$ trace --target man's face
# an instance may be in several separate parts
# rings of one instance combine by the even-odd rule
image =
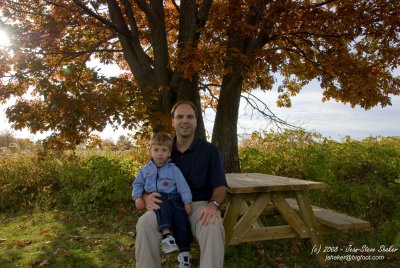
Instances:
[[[187,137],[194,136],[195,131],[197,124],[197,120],[195,114],[195,112],[191,106],[187,104],[180,104],[176,109],[174,113],[174,116],[172,120],[172,125],[174,128],[177,136],[183,137]]]

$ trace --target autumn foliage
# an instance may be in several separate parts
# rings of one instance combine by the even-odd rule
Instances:
[[[221,149],[228,170],[238,170],[237,139],[237,121],[241,96],[258,88],[267,92],[276,84],[276,75],[281,75],[283,80],[278,89],[280,93],[277,103],[281,106],[291,106],[290,98],[300,92],[303,86],[314,79],[318,80],[322,89],[322,101],[332,99],[367,109],[377,105],[386,106],[391,104],[390,97],[399,94],[399,77],[394,73],[399,63],[399,18],[400,2],[388,0],[299,1],[233,0],[183,0],[179,1],[113,0],[103,1],[70,0],[56,1],[28,0],[24,1],[0,0],[1,26],[10,34],[12,45],[0,51],[1,102],[16,96],[18,102],[7,111],[7,116],[17,129],[26,127],[33,132],[52,131],[49,144],[72,147],[89,138],[91,132],[103,129],[109,123],[133,129],[160,129],[169,125],[168,111],[176,100],[192,100],[199,108],[211,107],[217,109],[212,141]],[[99,63],[118,66],[122,70],[119,75],[107,76],[99,72]],[[204,122],[200,115],[198,135],[204,136]],[[268,111],[259,103],[253,107],[268,116]]]

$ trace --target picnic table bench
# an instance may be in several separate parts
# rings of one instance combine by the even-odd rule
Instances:
[[[322,234],[340,231],[347,231],[355,229],[368,229],[372,227],[369,222],[327,209],[311,205],[309,194],[310,190],[319,190],[327,187],[325,183],[257,173],[227,173],[228,186],[227,205],[223,218],[223,222],[225,230],[225,245],[234,245],[245,242],[278,239],[298,237],[311,240],[312,246],[318,248],[324,248]],[[325,254],[322,250],[315,254],[320,265],[325,265]],[[281,216],[285,223],[278,222],[273,218],[277,215]]]

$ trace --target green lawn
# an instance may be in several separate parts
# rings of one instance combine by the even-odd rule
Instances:
[[[134,258],[135,238],[134,227],[138,215],[133,208],[125,209],[116,209],[101,212],[81,213],[59,210],[27,212],[15,214],[7,213],[0,214],[0,267],[123,267],[134,267]],[[225,267],[315,267],[317,266],[315,258],[311,253],[310,242],[297,239],[286,239],[253,243],[249,243],[227,247],[225,257]],[[400,263],[399,254],[385,254],[385,261],[355,262],[332,262],[331,267],[399,267]],[[343,247],[350,241],[360,241],[367,236],[375,242],[377,238],[372,233],[366,232],[351,234],[343,234],[324,237],[327,245],[335,245]],[[176,267],[176,254],[163,256],[163,267]],[[199,259],[199,250],[197,244],[193,243],[192,255],[193,254],[192,267],[198,267]]]

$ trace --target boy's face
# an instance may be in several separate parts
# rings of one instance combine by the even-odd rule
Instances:
[[[164,165],[171,153],[168,147],[169,146],[161,145],[152,145],[151,148],[151,155],[153,159],[153,160],[157,166],[161,166]]]

